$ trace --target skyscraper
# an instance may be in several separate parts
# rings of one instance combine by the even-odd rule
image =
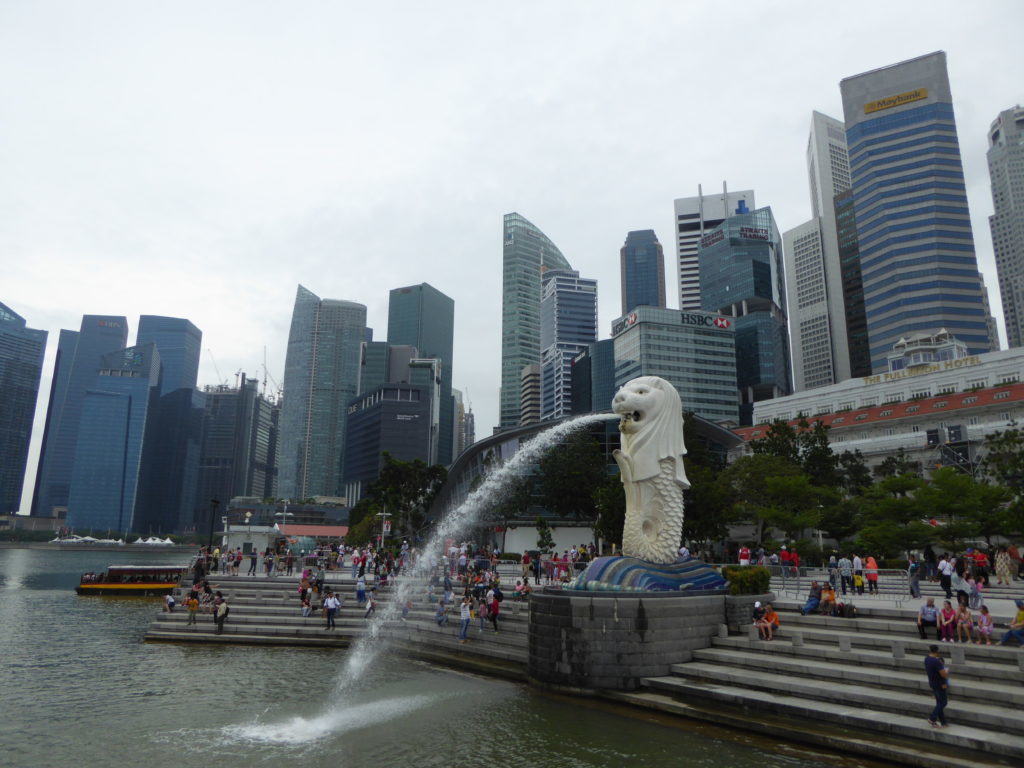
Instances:
[[[751,212],[730,217],[700,240],[699,250],[702,297],[705,309],[734,318],[737,384],[740,406],[740,425],[751,424],[754,402],[791,393],[789,343],[783,273],[782,243],[770,208],[766,207]]]
[[[937,52],[844,79],[841,83],[868,334],[873,372],[887,371],[887,355],[897,341],[912,334],[945,329],[967,344],[970,354],[986,352],[997,346],[991,336],[983,285],[978,270],[944,52]]]
[[[388,342],[390,346],[405,345],[417,348],[419,358],[433,358],[439,360],[441,377],[439,411],[440,418],[439,429],[437,463],[447,466],[453,461],[453,439],[454,403],[452,397],[452,380],[454,317],[454,301],[431,285],[423,284],[393,289],[389,295]]]
[[[994,212],[989,218],[1009,348],[1024,345],[1024,110],[1019,105],[1000,113],[989,129],[989,148],[987,153]]]
[[[0,412],[0,514],[14,514],[19,511],[27,459],[47,337],[47,331],[28,328],[25,319],[0,302]]]
[[[205,403],[203,441],[200,462],[198,492],[199,512],[204,512],[211,499],[217,499],[225,509],[231,498],[241,496],[264,498],[276,498],[277,465],[277,436],[279,404],[263,396],[258,390],[258,380],[247,378],[243,373],[236,388],[223,385],[207,387],[203,391]],[[203,531],[208,519],[198,519],[197,528]]]
[[[794,390],[823,386],[850,378],[850,355],[846,324],[846,303],[839,251],[834,198],[851,188],[844,123],[819,112],[813,112],[806,156],[813,219],[783,234],[794,383]]]
[[[572,414],[580,414],[610,410],[612,401],[616,391],[616,378],[614,340],[609,338],[592,343],[572,361]]]
[[[541,390],[540,420],[559,419],[572,411],[571,365],[574,358],[597,339],[597,280],[581,278],[576,270],[546,270],[542,276],[541,324],[541,360],[540,364]]]
[[[158,437],[145,446],[145,480],[139,492],[142,503],[136,525],[144,526],[139,530],[156,533],[187,530],[197,525],[196,517],[204,515],[210,499],[197,497],[204,416],[204,395],[196,389],[202,338],[202,332],[188,319],[147,315],[140,317],[136,343],[137,348],[153,343],[160,355],[160,398],[153,416],[156,421],[155,433]]]
[[[535,423],[540,420],[541,398],[541,388],[540,367],[537,363],[522,367],[520,379],[520,394],[521,412],[519,424],[524,425]]]
[[[72,528],[109,531],[122,536],[133,531],[148,533],[151,520],[147,512],[147,505],[140,492],[145,483],[146,443],[152,445],[157,438],[155,418],[159,396],[161,362],[155,345],[148,344],[108,353],[101,357],[91,383],[82,396],[69,493],[67,522]]]
[[[32,515],[50,517],[67,508],[82,406],[87,389],[92,386],[103,359],[107,354],[124,350],[127,341],[128,325],[126,317],[84,315],[79,332],[61,330],[55,364],[32,505]]]
[[[732,214],[749,212],[755,208],[754,192],[751,190],[728,192],[723,183],[723,193],[715,195],[703,195],[702,188],[698,184],[698,196],[676,199],[674,203],[677,244],[677,273],[680,309],[686,311],[698,311],[702,309],[700,274],[698,251],[699,242],[705,234],[719,225]]]
[[[297,290],[286,356],[280,429],[279,472],[279,493],[283,498],[302,499],[318,495],[337,497],[342,489],[346,415],[349,402],[357,393],[361,344],[366,338],[366,307],[358,303],[320,298],[301,285]]]
[[[625,243],[620,250],[620,276],[622,315],[641,305],[657,307],[666,307],[664,256],[663,249],[653,230],[628,231]]]
[[[503,220],[502,362],[501,377],[499,429],[513,428],[520,423],[522,374],[524,366],[540,364],[540,311],[542,271],[549,269],[571,269],[571,266],[551,240],[533,224],[517,213],[508,213]]]
[[[160,355],[162,374],[161,395],[183,388],[196,389],[202,339],[202,332],[187,319],[148,315],[141,315],[135,345],[155,344]]]
[[[844,306],[846,337],[849,355],[851,377],[859,378],[871,375],[871,359],[864,302],[864,295],[853,193],[849,190],[836,196],[833,201],[836,222],[837,242]]]

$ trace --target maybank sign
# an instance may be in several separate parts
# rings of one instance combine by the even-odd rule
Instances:
[[[864,105],[864,112],[868,114],[904,105],[905,104],[927,98],[928,92],[926,88],[919,88],[914,90],[870,102]]]

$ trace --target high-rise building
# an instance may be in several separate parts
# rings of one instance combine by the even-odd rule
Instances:
[[[792,343],[793,385],[796,391],[830,384],[850,378],[850,356],[846,325],[846,306],[840,260],[834,198],[850,189],[850,178],[844,124],[840,121],[816,111],[812,113],[811,127],[806,155],[813,219],[783,234],[786,272],[787,301]]]
[[[260,393],[258,380],[248,378],[243,372],[236,387],[221,385],[204,387],[205,402],[203,440],[200,462],[197,501],[197,528],[204,531],[209,522],[207,517],[211,499],[216,499],[225,510],[229,501],[235,497],[276,498],[277,461],[277,433],[280,409],[279,404]]]
[[[160,355],[162,371],[161,395],[183,388],[196,389],[202,341],[202,332],[187,319],[148,315],[142,315],[139,319],[139,324],[135,345],[155,344]]]
[[[836,222],[837,246],[844,304],[843,308],[851,378],[859,378],[871,375],[871,359],[864,302],[864,295],[853,193],[849,190],[836,196],[833,201]]]
[[[553,242],[537,227],[517,213],[508,213],[503,220],[502,359],[500,401],[499,430],[519,426],[521,415],[521,399],[522,373],[524,366],[540,364],[540,330],[541,274],[548,269],[571,269],[571,266]]]
[[[541,327],[541,359],[540,363],[541,383],[541,397],[540,420],[560,418],[571,412],[571,365],[574,358],[597,339],[597,280],[581,278],[578,272],[571,270],[546,270],[542,276]]]
[[[440,420],[437,462],[446,466],[453,461],[453,441],[454,403],[452,399],[452,381],[454,318],[454,300],[427,283],[422,284],[393,289],[389,297],[388,333],[387,340],[390,346],[406,345],[417,348],[419,358],[433,358],[439,360],[441,381],[439,408]]]
[[[153,533],[143,490],[146,483],[146,446],[155,444],[158,438],[155,414],[158,408],[161,365],[159,354],[153,343],[108,353],[102,356],[93,375],[93,380],[82,395],[67,509],[67,525],[80,530],[106,531],[122,536],[130,532]]]
[[[345,474],[345,496],[352,505],[363,497],[370,484],[377,479],[382,468],[384,452],[399,461],[421,460],[428,465],[437,464],[442,376],[442,361],[437,358],[414,358],[408,360],[404,374],[393,369],[394,380],[362,393],[350,402],[346,433]]]
[[[471,446],[476,442],[475,437],[475,416],[471,408],[471,406],[465,415],[464,434],[465,447],[467,448]]]
[[[699,184],[697,197],[682,198],[674,200],[677,244],[677,273],[680,310],[698,311],[702,309],[699,259],[698,254],[699,243],[706,233],[715,228],[731,215],[747,212],[755,208],[754,192],[750,190],[728,192],[723,183],[723,193],[715,195],[704,195]]]
[[[844,79],[841,85],[872,371],[885,372],[887,352],[902,338],[922,332],[931,333],[944,328],[966,343],[971,354],[987,352],[999,346],[991,337],[983,285],[977,263],[944,51],[937,52]]]
[[[2,391],[0,398],[0,514],[16,514],[20,508],[26,466],[47,338],[47,331],[28,328],[25,319],[0,302],[0,384]]]
[[[702,299],[706,310],[729,316],[735,328],[736,377],[740,406],[740,424],[750,424],[754,402],[788,394],[791,390],[789,348],[781,239],[770,208],[766,207],[730,217],[700,240],[699,250]]]
[[[989,148],[987,153],[994,213],[989,219],[1009,348],[1024,346],[1024,110],[1019,105],[1000,113],[989,129]]]
[[[737,372],[737,355],[733,320],[717,313],[693,312],[647,307],[640,307],[613,322],[612,330],[615,372],[615,388],[638,376],[659,376],[669,381],[679,392],[684,408],[713,422],[738,424],[738,411],[736,390]],[[593,406],[594,411],[609,410],[612,398],[605,393]]]
[[[145,482],[140,490],[143,514],[135,520],[148,532],[161,533],[193,529],[207,508],[207,499],[197,498],[200,458],[203,443],[204,395],[196,389],[203,333],[189,320],[182,318],[142,315],[139,321],[136,346],[155,345],[160,359],[160,399],[154,414],[156,439],[145,447],[146,463]]]
[[[653,230],[628,231],[625,243],[620,250],[620,278],[622,315],[641,305],[665,308],[666,302],[664,256],[663,249]]]
[[[84,315],[79,332],[62,330],[60,334],[32,505],[32,515],[54,517],[67,510],[72,471],[78,439],[79,422],[86,392],[93,384],[104,357],[110,353],[123,351],[127,343],[128,325],[126,317]]]
[[[525,425],[539,422],[541,413],[541,380],[540,367],[537,363],[522,367],[520,379],[520,394],[521,412],[519,424]]]
[[[454,404],[453,437],[453,455],[456,459],[467,447],[465,429],[466,420],[465,419],[467,410],[465,401],[461,391],[453,388],[452,392]]]
[[[616,392],[616,378],[614,340],[610,338],[597,341],[591,344],[572,361],[571,377],[572,381],[572,414],[581,414],[611,410],[612,401]]]
[[[353,302],[320,298],[301,285],[298,289],[292,319],[286,357],[279,439],[279,493],[283,498],[302,499],[314,496],[340,496],[343,482],[345,427],[349,402],[356,396],[359,378],[361,345],[366,339],[366,306]]]

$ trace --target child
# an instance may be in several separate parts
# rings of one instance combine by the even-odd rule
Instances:
[[[774,639],[774,632],[780,624],[780,620],[778,615],[771,603],[766,603],[765,613],[759,625],[763,639],[770,641]]]
[[[188,613],[188,618],[187,625],[197,625],[197,615],[199,608],[199,600],[195,593],[191,593],[185,603]]]
[[[164,611],[169,613],[173,612],[176,604],[175,599],[172,594],[167,594],[165,597]]]
[[[401,620],[406,621],[411,610],[413,606],[413,600],[407,600],[403,605],[401,615]]]
[[[445,600],[441,598],[438,602],[435,614],[435,620],[438,626],[444,626],[448,624],[448,619]]]
[[[940,637],[942,642],[954,642],[954,629],[956,618],[956,614],[951,605],[950,601],[946,600],[943,605],[943,609],[939,612],[938,621]]]
[[[968,606],[961,604],[956,613],[956,624],[957,640],[960,642],[970,643],[972,639],[973,617]]]
[[[976,580],[972,577],[967,579],[969,599],[969,607],[976,610],[982,606],[982,584],[980,580]]]
[[[375,591],[375,587],[370,590],[367,601],[367,607],[364,615],[364,619],[368,619],[371,615],[375,613],[376,606]]]
[[[853,587],[857,594],[862,595],[864,594],[864,579],[862,575],[856,572],[853,577]]]
[[[992,645],[991,639],[994,623],[987,606],[982,604],[976,625],[977,629],[977,637],[975,643],[980,645],[983,637],[986,645]]]
[[[304,592],[301,601],[301,615],[304,617],[308,617],[311,615],[312,607],[310,596],[308,592]]]
[[[366,584],[364,578],[360,577],[357,582],[356,587],[356,596],[358,604],[362,606],[366,600]]]

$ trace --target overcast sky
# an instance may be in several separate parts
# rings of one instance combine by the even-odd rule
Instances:
[[[50,335],[23,504],[28,509],[59,328],[78,328],[82,313],[127,314],[133,337],[141,313],[188,317],[204,332],[200,385],[233,378],[237,369],[256,375],[266,346],[271,375],[280,383],[294,292],[300,282],[320,296],[365,302],[378,338],[385,338],[388,289],[426,281],[454,298],[456,309],[454,385],[468,393],[481,437],[496,423],[500,368],[501,226],[503,213],[517,210],[545,231],[582,275],[599,279],[601,335],[619,311],[618,253],[628,229],[654,228],[665,247],[669,304],[676,306],[672,200],[704,190],[752,188],[786,230],[811,216],[804,152],[813,108],[841,118],[840,78],[942,48],[948,59],[979,260],[1005,340],[987,218],[992,208],[985,156],[987,127],[999,111],[1024,101],[1021,42],[1024,2],[832,3],[564,2],[266,3],[24,2],[2,1],[0,14],[0,299]]]

